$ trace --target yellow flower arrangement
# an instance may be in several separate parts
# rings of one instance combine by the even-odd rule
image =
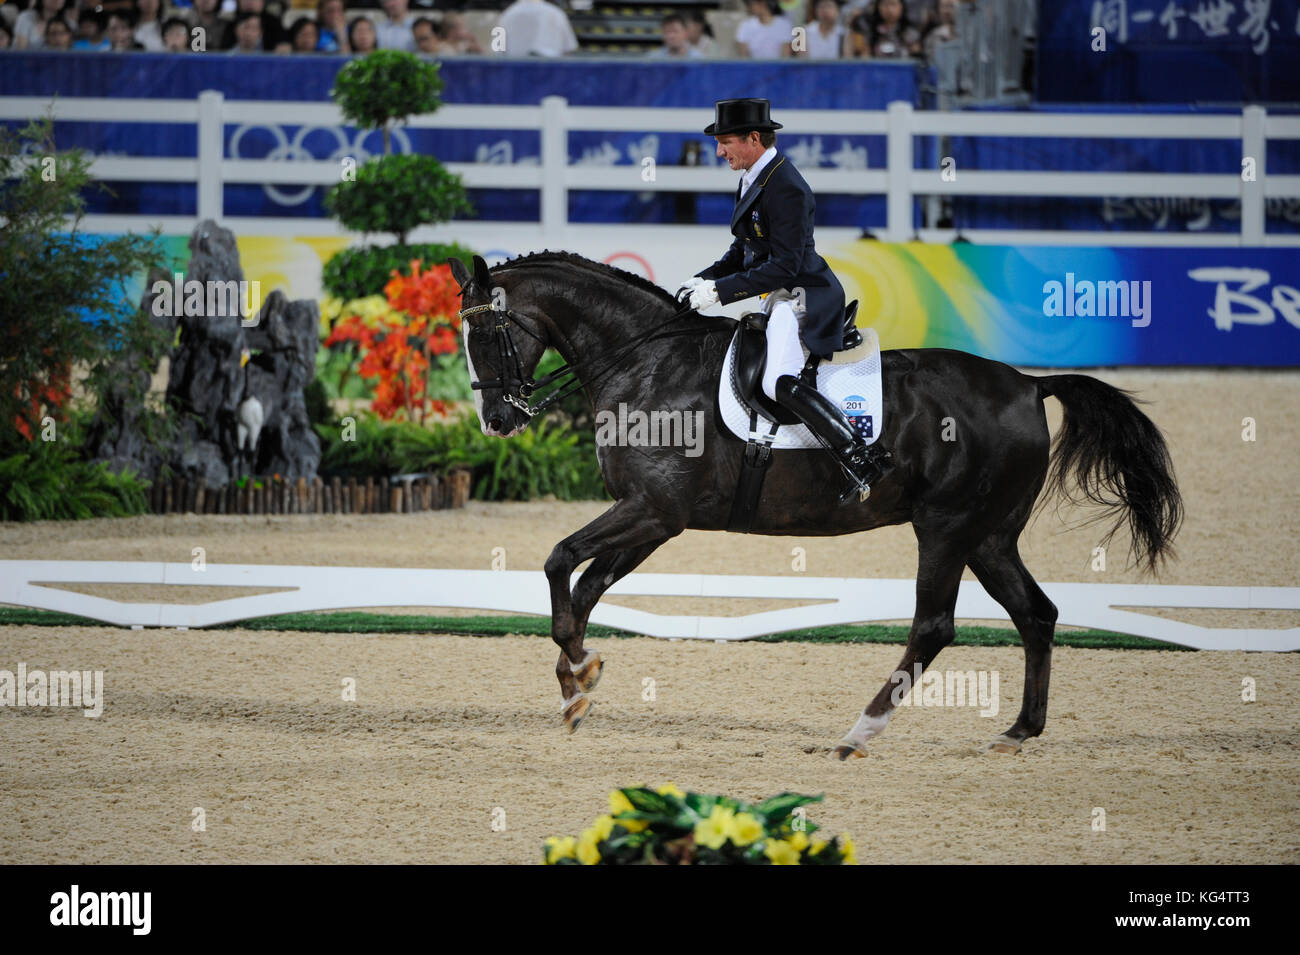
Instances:
[[[856,864],[855,846],[847,834],[828,840],[811,838],[817,828],[797,807],[820,801],[822,797],[785,792],[753,804],[729,797],[685,792],[669,782],[654,789],[642,786],[619,789],[608,794],[609,813],[602,815],[577,837],[549,838],[543,846],[543,860],[547,865],[642,864],[726,864],[823,865]]]
[[[734,817],[734,810],[720,805],[716,805],[708,818],[700,820],[694,827],[694,835],[696,843],[712,849],[720,849],[730,836]]]
[[[545,841],[546,865],[556,865],[560,859],[576,858],[577,839],[571,837],[550,837]]]
[[[631,802],[621,790],[614,790],[609,795],[610,815],[615,816],[625,812],[634,812],[635,808]],[[647,828],[648,823],[643,820],[635,819],[618,819],[617,823],[632,833],[640,832]]]
[[[763,825],[751,814],[745,812],[735,813],[729,835],[733,843],[739,846],[747,846],[761,839],[765,834]]]
[[[776,839],[769,839],[765,846],[764,853],[773,865],[798,865],[800,860],[800,853],[789,841]]]
[[[844,864],[853,865],[857,865],[854,843],[848,834],[842,834],[840,842],[840,846],[844,856]]]

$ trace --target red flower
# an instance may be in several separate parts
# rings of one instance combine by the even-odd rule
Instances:
[[[429,355],[454,355],[459,349],[458,330],[459,290],[447,266],[435,266],[421,273],[419,260],[411,261],[409,276],[395,270],[383,289],[392,312],[382,320],[380,329],[369,326],[357,316],[348,316],[338,321],[325,341],[326,347],[354,343],[360,355],[357,370],[362,377],[376,381],[371,409],[385,421],[401,413],[420,421],[430,412],[445,416],[451,407],[444,401],[427,395]]]

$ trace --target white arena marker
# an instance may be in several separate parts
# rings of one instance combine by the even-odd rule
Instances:
[[[549,585],[541,572],[209,564],[201,584],[196,582],[189,563],[82,561],[0,561],[0,603],[74,614],[120,626],[185,628],[204,627],[276,614],[370,607],[421,607],[482,609],[550,616]],[[611,595],[776,599],[824,602],[733,617],[662,614],[598,603],[590,622],[650,636],[728,641],[798,629],[912,618],[916,588],[913,580],[736,576],[643,573],[628,575],[608,590]],[[1300,587],[1268,587],[1044,583],[1040,586],[1059,609],[1058,624],[1108,630],[1201,649],[1289,652],[1300,649],[1300,629],[1209,628],[1141,613],[1137,608],[1199,608],[1300,611]],[[43,586],[87,583],[283,588],[274,592],[197,604],[129,603]],[[962,582],[956,608],[957,618],[1007,620],[1009,616],[976,582]]]

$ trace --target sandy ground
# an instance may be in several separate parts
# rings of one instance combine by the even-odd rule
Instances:
[[[948,648],[939,669],[998,671],[1000,713],[987,719],[971,706],[902,710],[867,760],[832,765],[825,755],[898,660],[898,646],[721,645],[634,639],[590,641],[608,660],[593,714],[574,737],[559,726],[554,646],[542,638],[307,634],[0,627],[0,667],[103,669],[107,706],[98,720],[67,709],[0,708],[0,862],[340,861],[533,862],[543,837],[580,831],[601,810],[608,789],[646,780],[758,798],[788,789],[827,795],[812,821],[853,834],[863,862],[1300,862],[1299,659],[1297,655],[1056,650],[1047,732],[1016,757],[978,754],[978,747],[1011,724],[1018,706],[1023,659],[1018,648]],[[1140,391],[1170,441],[1189,515],[1162,583],[1295,586],[1300,550],[1296,465],[1300,462],[1300,377],[1291,373],[1099,372],[1098,377]],[[505,547],[509,569],[540,569],[553,543],[599,513],[603,505],[535,502],[404,517],[154,517],[64,524],[0,525],[0,555],[6,558],[188,561],[198,545],[211,562],[488,568],[494,547]],[[645,571],[791,574],[792,548],[803,547],[811,575],[911,577],[916,547],[908,526],[842,538],[751,538],[687,532],[647,560]],[[1021,550],[1040,581],[1142,581],[1114,547],[1103,574],[1089,569],[1097,527],[1065,529],[1050,511],[1028,529]],[[1299,615],[1178,611],[1172,616],[1207,625],[1297,627]],[[742,601],[700,601],[663,611],[738,613],[761,609]],[[1242,441],[1244,417],[1255,418],[1258,440]],[[356,702],[340,698],[344,678],[356,679]],[[1246,677],[1255,680],[1257,701],[1240,701]],[[194,809],[205,810],[206,832],[191,831]],[[150,599],[149,593],[104,589],[115,598]],[[505,811],[505,831],[491,828],[496,808]],[[1093,831],[1098,808],[1105,813],[1106,831]]]

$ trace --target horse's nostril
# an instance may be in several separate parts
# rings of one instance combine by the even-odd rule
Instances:
[[[489,429],[495,431],[499,432],[503,430],[503,419],[499,416],[493,416],[488,420]]]

